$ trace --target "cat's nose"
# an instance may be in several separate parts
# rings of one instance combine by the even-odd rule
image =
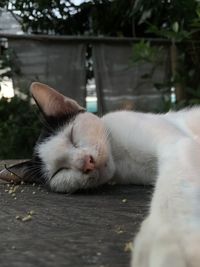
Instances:
[[[94,170],[95,168],[95,163],[94,158],[90,155],[86,155],[84,158],[84,162],[82,168],[83,173],[88,173]]]

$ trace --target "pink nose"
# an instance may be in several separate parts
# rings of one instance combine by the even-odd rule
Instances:
[[[87,155],[84,157],[84,161],[83,165],[82,170],[84,173],[88,173],[93,170],[95,169],[95,162],[92,156],[91,155]]]

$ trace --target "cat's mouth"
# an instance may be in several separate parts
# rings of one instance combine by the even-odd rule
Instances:
[[[50,177],[50,181],[51,180],[60,172],[64,170],[68,170],[70,169],[66,167],[62,167],[60,168],[54,172],[52,176]]]
[[[56,170],[50,178],[51,181],[54,177],[55,179],[55,176],[59,174],[60,172],[65,171],[69,171],[70,169],[71,168],[64,167],[60,167],[60,168]],[[89,176],[89,174],[93,174],[96,173],[97,169],[92,170],[94,171],[88,171],[81,174],[86,174],[84,175]],[[91,179],[95,179],[93,177],[89,177]]]
[[[64,167],[57,169],[53,174],[49,180],[49,185],[52,190],[58,192],[65,192],[72,193],[78,190],[79,189],[84,189],[88,188],[95,187],[100,184],[100,179],[99,181],[100,176],[98,170],[93,171],[89,174],[84,174],[77,170],[75,171],[71,169]]]

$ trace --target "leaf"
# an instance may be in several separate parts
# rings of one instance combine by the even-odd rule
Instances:
[[[179,30],[179,23],[177,21],[173,23],[172,27],[173,31],[177,33]]]
[[[143,23],[148,19],[151,17],[152,13],[152,9],[148,9],[150,10],[147,10],[143,12],[141,17],[138,23],[139,25]]]

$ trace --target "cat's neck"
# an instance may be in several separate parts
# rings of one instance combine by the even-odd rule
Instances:
[[[109,140],[111,148],[112,155],[115,165],[116,170],[114,179],[118,182],[125,183],[139,183],[144,182],[145,184],[154,182],[154,179],[156,175],[156,161],[155,150],[150,142],[146,142],[147,138],[147,132],[144,131],[144,136],[141,136],[140,121],[145,117],[150,115],[146,114],[124,111],[119,111],[121,112],[116,112],[105,115],[102,119],[109,134]],[[149,135],[148,138],[149,141]]]

